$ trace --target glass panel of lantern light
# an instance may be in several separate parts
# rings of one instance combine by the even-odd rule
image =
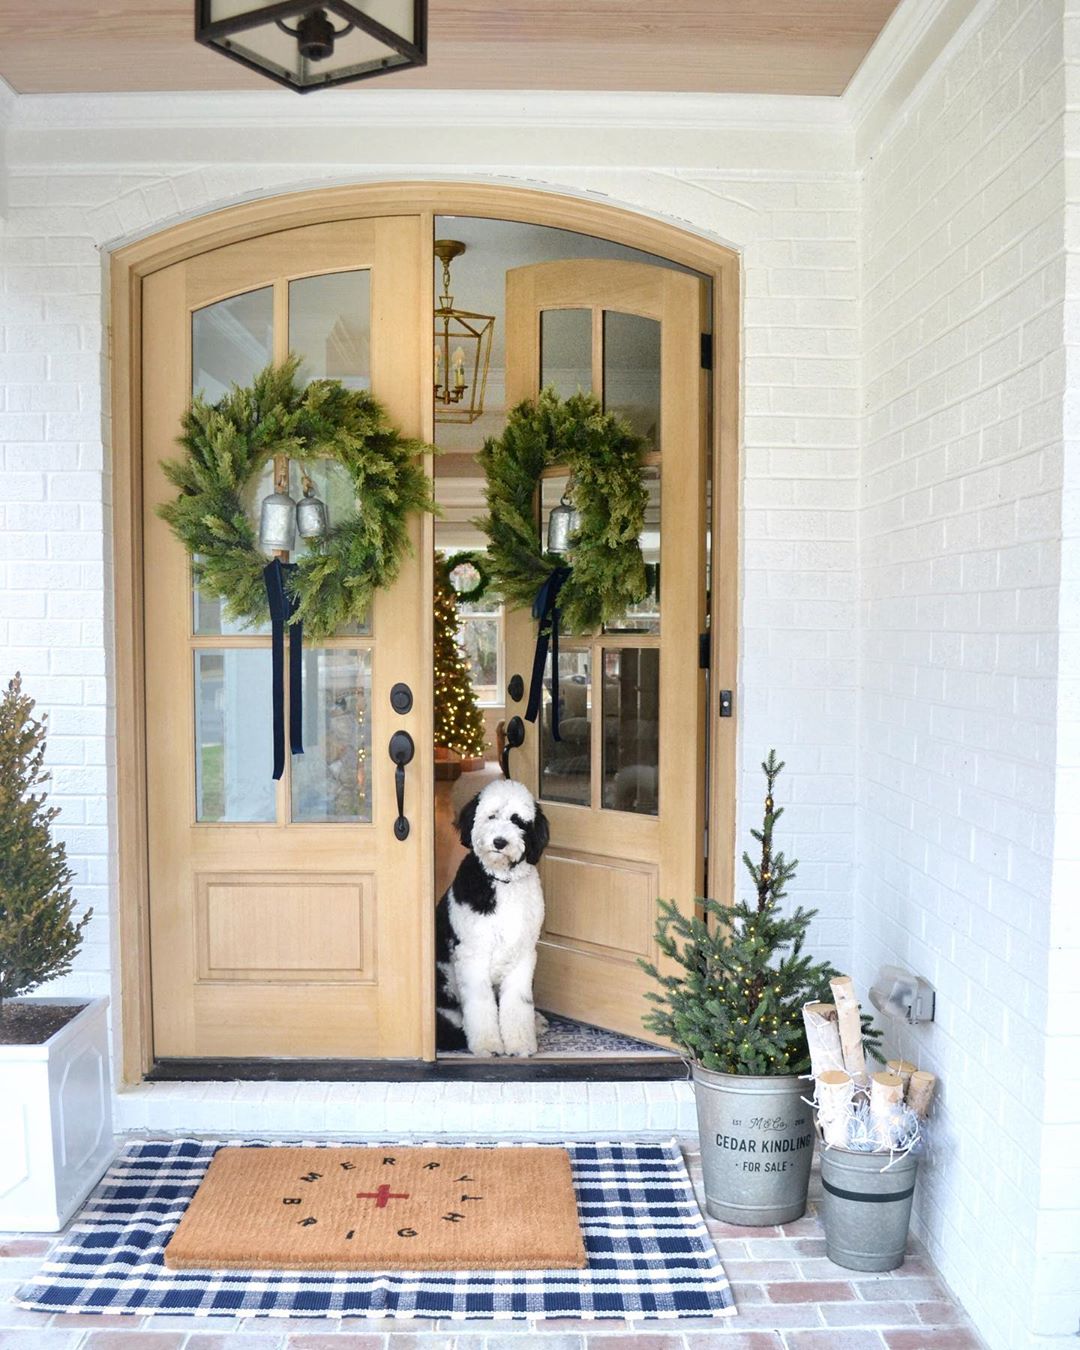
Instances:
[[[292,821],[301,822],[371,823],[372,815],[370,772],[371,748],[371,651],[364,649],[304,647],[303,660],[303,755],[292,758]]]
[[[540,318],[540,387],[552,386],[562,399],[579,392],[593,392],[592,351],[592,312],[587,309],[554,309],[542,311]]]
[[[316,86],[327,81],[407,64],[407,60],[394,49],[360,29],[350,27],[330,2],[324,11],[314,9],[285,17],[279,24],[271,20],[253,27],[236,31],[214,40],[221,48],[255,62],[262,68],[288,80],[296,87]],[[364,0],[356,6],[366,17],[375,18],[411,41],[413,36],[413,0]],[[321,14],[333,31],[332,49],[317,59],[308,59],[302,54],[301,44],[304,34],[301,24],[312,13]],[[252,10],[251,0],[211,0],[211,20],[215,21]]]
[[[658,814],[659,651],[655,648],[643,649],[624,648],[603,650],[603,808],[650,815]]]
[[[545,800],[587,806],[591,804],[591,741],[592,701],[589,650],[568,650],[562,645],[559,656],[560,741],[554,739],[552,718],[551,655],[546,664],[540,722],[540,793]]]
[[[661,326],[659,321],[642,316],[614,311],[604,311],[604,401],[606,410],[625,419],[636,434],[644,438],[648,450],[659,451],[661,447],[660,421],[661,373]]]
[[[198,822],[270,822],[276,818],[269,712],[271,707],[271,654],[268,648],[201,649],[194,652],[195,708],[196,818]]]
[[[192,393],[215,403],[234,385],[247,386],[272,359],[273,319],[273,290],[267,287],[237,295],[195,311],[192,317]],[[194,597],[193,631],[198,635],[269,634],[270,624],[248,626],[226,616],[222,602],[196,591]],[[261,479],[246,495],[246,504],[254,519],[263,497],[272,491],[272,472],[268,465]]]
[[[621,618],[605,626],[604,631],[608,633],[627,632],[660,634],[660,582],[661,478],[659,466],[647,466],[641,473],[648,495],[644,527],[639,540],[644,561],[648,591],[641,601],[629,607]]]

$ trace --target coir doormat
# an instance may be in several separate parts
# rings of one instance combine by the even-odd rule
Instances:
[[[582,1269],[539,1271],[439,1271],[421,1272],[174,1270],[165,1265],[164,1251],[217,1153],[252,1144],[181,1140],[128,1142],[70,1229],[57,1243],[39,1274],[20,1289],[16,1298],[23,1307],[44,1312],[221,1315],[228,1316],[498,1319],[722,1317],[736,1312],[730,1288],[701,1216],[676,1142],[595,1142],[567,1144],[587,1262]],[[390,1151],[395,1145],[366,1143],[359,1147]],[[297,1146],[273,1143],[269,1150]]]
[[[220,1149],[164,1252],[165,1265],[173,1269],[210,1268],[305,1270],[521,1270],[583,1268],[585,1259],[568,1152],[559,1148],[242,1148]]]

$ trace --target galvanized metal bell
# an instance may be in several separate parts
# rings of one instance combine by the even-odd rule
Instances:
[[[549,516],[547,532],[547,549],[550,553],[562,554],[567,551],[570,539],[581,530],[581,515],[569,500],[570,484],[568,484],[558,505],[553,508]]]
[[[261,548],[266,552],[292,551],[295,541],[296,519],[296,502],[288,493],[276,492],[263,498],[261,505],[259,539]]]
[[[327,536],[329,525],[326,504],[314,494],[314,484],[308,479],[304,487],[304,496],[297,505],[296,512],[297,531],[303,539],[317,539]]]

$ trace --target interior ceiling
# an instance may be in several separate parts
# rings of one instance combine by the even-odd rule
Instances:
[[[841,95],[899,0],[629,0],[429,0],[429,63],[425,69],[382,76],[347,88],[524,89]],[[19,93],[269,89],[272,83],[193,41],[194,0],[51,0],[36,6],[24,0],[0,0],[0,73]]]

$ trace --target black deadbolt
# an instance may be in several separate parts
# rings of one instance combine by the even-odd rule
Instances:
[[[390,700],[393,710],[399,714],[409,713],[413,706],[413,697],[411,689],[406,683],[398,682],[392,688],[390,694]]]
[[[507,689],[508,696],[515,702],[520,702],[524,695],[524,683],[521,674],[514,674],[511,678],[508,684]]]

